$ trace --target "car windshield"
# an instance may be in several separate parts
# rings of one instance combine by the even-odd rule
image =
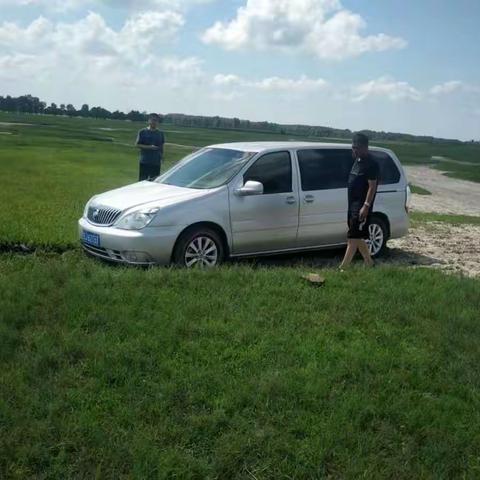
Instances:
[[[205,148],[187,157],[177,165],[156,180],[158,183],[197,189],[207,189],[219,187],[230,180],[255,153],[249,152],[219,148]]]

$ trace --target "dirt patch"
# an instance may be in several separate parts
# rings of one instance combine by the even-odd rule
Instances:
[[[454,273],[460,273],[472,277],[480,277],[480,226],[474,225],[453,225],[441,222],[430,222],[410,230],[409,236],[399,239],[391,240],[388,244],[390,248],[387,257],[381,262],[417,265],[424,265]]]
[[[66,252],[74,250],[78,248],[78,246],[70,246],[52,245],[48,246],[44,245],[29,245],[25,244],[5,243],[0,243],[0,254],[5,254],[9,253],[27,255],[42,254],[62,254]]]
[[[407,166],[405,169],[407,175],[408,181],[431,192],[431,195],[423,195],[413,194],[411,206],[413,210],[428,212],[448,214],[463,215],[480,216],[480,184],[473,182],[457,179],[445,176],[441,171],[435,170],[427,166]]]
[[[377,265],[393,265],[413,267],[425,267],[439,269],[445,272],[480,278],[480,226],[474,225],[454,225],[442,222],[430,222],[411,229],[406,237],[389,241],[387,250],[383,256],[376,260]],[[259,267],[290,266],[299,266],[311,269],[334,268],[339,266],[343,257],[344,249],[338,249],[306,253],[292,254],[251,259],[235,260],[236,262],[253,264]],[[354,264],[361,264],[362,260],[358,254]]]

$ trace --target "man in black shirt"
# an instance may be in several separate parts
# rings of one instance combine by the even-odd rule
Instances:
[[[163,156],[164,142],[164,134],[157,128],[159,120],[159,116],[156,114],[151,114],[149,117],[149,123],[148,127],[139,131],[136,142],[136,145],[140,150],[139,180],[150,180],[160,176],[161,162]]]
[[[373,206],[377,189],[379,168],[377,163],[369,154],[368,148],[369,142],[367,135],[356,133],[353,138],[352,147],[352,155],[354,159],[348,182],[348,240],[346,253],[340,268],[345,268],[350,264],[357,250],[359,250],[367,266],[372,266],[373,262],[367,245],[365,240],[369,238],[369,233],[370,215],[373,210]]]

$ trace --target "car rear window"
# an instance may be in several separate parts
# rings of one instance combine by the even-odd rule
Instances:
[[[379,167],[379,185],[395,184],[399,182],[401,177],[400,172],[392,158],[386,153],[381,151],[376,151],[370,150],[371,157],[375,159]]]

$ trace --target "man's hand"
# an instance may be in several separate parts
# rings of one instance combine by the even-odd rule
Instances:
[[[367,217],[369,212],[369,208],[368,206],[364,204],[362,208],[360,209],[359,216],[360,221],[364,221]]]
[[[141,149],[148,150],[158,150],[160,147],[153,145],[137,144],[137,147]]]

